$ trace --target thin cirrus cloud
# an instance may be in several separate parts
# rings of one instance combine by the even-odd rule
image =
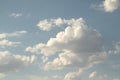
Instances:
[[[93,8],[103,10],[106,12],[113,12],[118,9],[120,8],[120,0],[104,0],[101,4],[97,5],[92,5]]]

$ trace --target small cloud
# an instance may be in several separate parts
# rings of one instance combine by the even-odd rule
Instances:
[[[27,33],[27,31],[23,30],[21,31],[17,31],[9,33],[1,33],[0,35],[0,39],[4,39],[8,37],[14,37],[21,36]]]
[[[89,78],[95,78],[97,76],[97,72],[95,71],[96,72],[92,72],[89,76]]]
[[[56,18],[58,19],[53,19],[47,20],[47,19],[39,21],[39,24],[38,22],[37,27],[41,30],[46,31],[50,31],[53,27],[58,26],[58,27],[64,24],[67,24],[67,21],[61,18]]]
[[[12,13],[8,16],[16,18],[23,16],[23,14],[21,13]]]
[[[120,80],[120,78],[115,78],[112,80]]]
[[[15,47],[21,44],[20,42],[14,42],[7,40],[3,39],[5,40],[0,40],[0,46],[4,48],[4,47],[9,46],[14,46]]]
[[[58,75],[54,75],[53,77],[52,75],[52,78],[57,79],[61,79],[62,77]]]
[[[119,8],[120,8],[120,0],[104,0],[101,4],[95,5],[91,5],[91,6],[93,9],[102,10],[106,12],[113,12]]]
[[[76,72],[70,72],[65,75],[64,80],[81,80],[82,75],[81,77],[81,75],[83,71],[84,70],[80,70]]]

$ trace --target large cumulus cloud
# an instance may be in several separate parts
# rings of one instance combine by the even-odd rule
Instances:
[[[58,57],[55,58],[51,61],[46,61],[44,64],[43,69],[46,70],[58,70],[69,67],[74,68],[72,67],[76,67],[81,70],[77,72],[71,72],[67,74],[66,73],[65,80],[79,80],[79,78],[83,70],[91,67],[95,64],[101,63],[106,57],[106,52],[102,51],[103,47],[103,43],[104,43],[102,35],[97,31],[96,30],[91,28],[87,26],[83,18],[76,19],[72,19],[68,20],[59,18],[57,19],[51,19],[50,21],[46,20],[48,22],[43,24],[41,28],[39,29],[43,30],[44,24],[46,29],[48,23],[50,23],[49,30],[54,27],[57,26],[67,25],[65,29],[65,30],[58,32],[54,38],[50,38],[46,43],[39,43],[33,46],[28,46],[26,49],[26,51],[33,53],[41,54],[46,60],[49,56],[55,55],[53,54],[58,54]],[[77,77],[78,75],[78,79]],[[72,76],[74,77],[71,77]]]

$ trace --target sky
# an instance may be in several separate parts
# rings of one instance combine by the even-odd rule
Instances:
[[[120,40],[120,0],[0,0],[0,80],[120,80]]]

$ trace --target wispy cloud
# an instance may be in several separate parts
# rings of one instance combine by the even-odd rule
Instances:
[[[3,39],[5,40],[0,40],[0,47],[4,47],[3,48],[7,46],[15,46],[13,47],[20,45],[22,43],[18,42],[14,42],[7,40]]]
[[[21,31],[17,31],[10,33],[0,33],[0,39],[4,39],[8,37],[16,37],[21,36],[27,33],[27,31],[23,31],[25,30]]]
[[[97,76],[97,72],[95,70],[94,72],[90,73],[89,78],[92,79],[90,78],[95,78]]]
[[[23,14],[21,13],[12,13],[8,16],[16,18],[23,16]]]
[[[3,47],[10,46],[12,47],[13,45],[15,47],[21,44],[21,42],[14,42],[6,39],[6,38],[11,37],[18,37],[23,35],[27,33],[27,31],[14,31],[16,32],[8,33],[1,33],[0,36],[0,47],[5,48]]]

